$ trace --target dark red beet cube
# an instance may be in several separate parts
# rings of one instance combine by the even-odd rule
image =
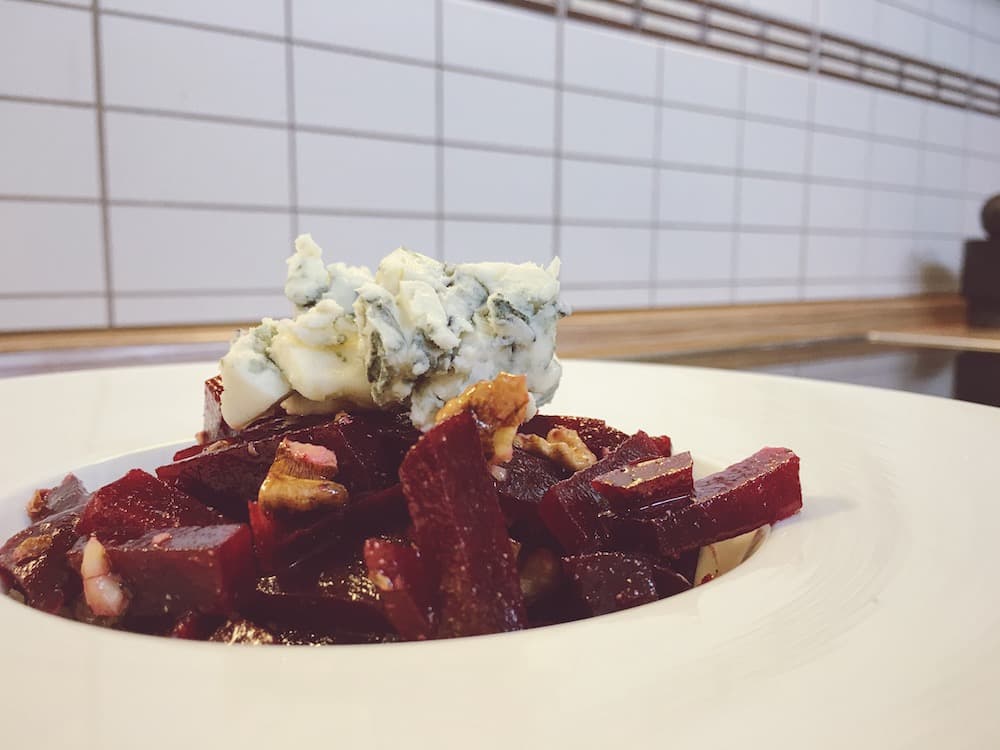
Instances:
[[[324,551],[336,543],[340,537],[340,530],[344,517],[344,509],[340,507],[326,507],[304,512],[281,512],[269,511],[253,500],[248,504],[249,520],[253,536],[255,553],[262,572],[272,572],[286,568],[298,561]]]
[[[656,458],[661,455],[657,444],[644,433],[640,432],[625,441],[613,452],[593,465],[554,485],[547,490],[539,505],[539,516],[566,552],[591,552],[600,549],[605,542],[603,529],[598,516],[608,509],[608,501],[590,484],[594,479],[611,471],[631,463]]]
[[[141,470],[136,469],[129,472],[122,478],[95,491],[82,512],[78,529],[81,535],[95,534],[103,541],[136,538],[150,531],[169,529],[184,526],[208,526],[226,522],[223,517],[189,495]]]
[[[593,418],[539,414],[521,426],[518,431],[523,434],[531,434],[546,437],[551,429],[559,427],[575,430],[584,443],[598,459],[602,458],[605,454],[614,450],[628,438],[627,434],[606,424],[603,420]]]
[[[414,538],[437,590],[438,637],[450,637],[510,631],[524,628],[526,617],[514,555],[491,475],[488,471],[475,421],[470,412],[463,412],[434,427],[420,439],[407,455],[399,472],[414,528]]]
[[[567,478],[571,472],[555,462],[543,456],[535,455],[515,446],[511,460],[494,470],[494,476],[501,507],[507,520],[511,524],[518,521],[538,521],[538,507],[542,498],[549,487]]]
[[[35,522],[64,511],[71,510],[80,511],[89,499],[89,494],[85,487],[76,476],[68,474],[59,485],[53,488],[38,490],[28,504],[27,509],[30,519]]]
[[[773,524],[798,512],[803,505],[799,477],[799,458],[790,450],[783,448],[765,448],[752,456],[720,472],[695,482],[695,503],[686,506],[668,505],[660,516],[645,512],[632,516],[606,515],[601,519],[616,548],[647,551],[667,558],[716,542],[731,538],[768,524]]]
[[[571,586],[585,607],[589,615],[599,615],[617,611],[655,601],[659,599],[653,567],[647,559],[616,552],[599,552],[565,557],[562,561]]]
[[[592,486],[608,501],[611,511],[620,513],[636,511],[660,502],[691,496],[694,492],[693,465],[690,453],[686,452],[670,457],[660,457],[623,466],[601,475],[592,480]]]
[[[79,519],[78,510],[66,510],[46,518],[15,534],[0,549],[0,578],[6,585],[21,593],[29,606],[48,612],[57,612],[72,601],[79,592],[81,587],[79,568],[73,569],[67,561],[67,554],[78,538],[77,526]]]
[[[223,524],[201,527],[184,527],[153,531],[134,539],[103,543],[112,573],[120,577],[131,596],[126,613],[131,617],[158,616],[180,616],[188,612],[210,615],[226,615],[236,611],[253,587],[256,577],[249,526],[243,524]],[[77,545],[68,557],[78,571],[82,555],[82,545]]]
[[[392,629],[384,614],[378,590],[368,577],[368,572],[360,552],[349,555],[322,555],[281,572],[260,578],[246,611],[257,621],[269,624],[278,623],[325,632],[339,631],[387,633]]]
[[[431,584],[425,567],[411,544],[402,540],[383,538],[372,538],[365,541],[363,553],[369,577],[379,591],[385,614],[397,633],[407,640],[423,640],[434,637],[434,627],[431,590]]]

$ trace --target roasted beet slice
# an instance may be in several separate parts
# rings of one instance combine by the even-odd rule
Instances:
[[[605,543],[603,529],[599,521],[599,514],[608,509],[607,500],[590,484],[594,479],[613,470],[631,463],[659,457],[661,453],[656,443],[643,432],[639,432],[625,441],[612,453],[592,466],[549,488],[543,497],[539,506],[539,515],[547,527],[566,551],[574,553],[596,551]]]
[[[395,413],[360,412],[353,415],[341,414],[334,418],[324,417],[322,422],[316,424],[316,417],[273,419],[247,429],[231,440],[217,442],[197,454],[158,468],[157,475],[235,519],[246,519],[246,502],[255,497],[274,459],[279,444],[283,438],[296,442],[323,446],[336,453],[339,466],[338,480],[353,493],[367,492],[385,489],[396,483],[398,466],[408,446],[417,436],[412,426],[403,425]]]
[[[619,513],[633,512],[661,502],[692,496],[694,492],[693,465],[690,453],[686,452],[670,457],[660,457],[623,466],[592,479],[592,485],[608,502],[611,511]]]
[[[569,477],[571,472],[548,458],[530,453],[515,446],[511,460],[501,466],[494,468],[493,473],[501,507],[509,524],[519,521],[536,521],[538,517],[538,507],[542,498],[550,486]]]
[[[340,508],[323,508],[306,512],[281,512],[269,511],[256,502],[248,503],[250,525],[252,529],[255,553],[262,572],[272,572],[286,568],[298,561],[328,549],[338,541],[345,512]]]
[[[563,565],[572,589],[579,598],[589,615],[600,615],[625,609],[654,601],[659,598],[653,566],[646,558],[615,552],[598,552],[571,556],[563,558]]]
[[[659,517],[648,513],[631,516],[608,514],[601,518],[616,548],[650,552],[665,557],[673,556],[771,524],[795,514],[802,506],[798,456],[786,448],[765,448],[745,460],[695,483],[695,503],[681,507],[669,505]]]
[[[80,592],[81,584],[78,568],[74,570],[67,562],[66,555],[78,538],[77,526],[79,519],[79,511],[70,509],[50,516],[15,534],[0,549],[0,578],[5,584],[21,594],[29,606],[48,612],[57,612],[70,602]]]
[[[605,454],[614,450],[628,438],[627,434],[606,424],[603,420],[593,418],[539,414],[521,426],[519,432],[525,434],[531,434],[546,437],[551,429],[559,427],[575,430],[586,445],[598,458],[602,458]]]
[[[129,617],[180,616],[188,612],[210,615],[226,615],[235,611],[253,587],[256,575],[249,527],[244,524],[222,524],[202,527],[184,527],[153,531],[134,539],[104,543],[104,548],[112,573],[121,579],[131,597],[126,611]],[[82,557],[83,544],[76,544],[67,557],[71,565],[78,571]]]
[[[514,556],[495,489],[484,458],[475,421],[471,413],[463,412],[432,428],[408,453],[399,472],[414,527],[415,540],[437,589],[438,637],[450,637],[516,630],[524,627],[526,617]]]
[[[327,632],[338,631],[387,633],[391,627],[383,612],[379,592],[368,576],[367,570],[359,551],[351,555],[336,554],[313,559],[283,572],[260,578],[246,610],[256,621],[267,623],[281,623]]]
[[[48,489],[37,490],[28,504],[27,511],[30,519],[34,522],[42,520],[50,516],[69,510],[80,511],[89,499],[89,494],[85,487],[75,475],[69,473],[58,486]]]
[[[184,526],[208,526],[225,522],[224,518],[189,495],[141,470],[136,469],[129,472],[122,478],[95,491],[82,512],[78,529],[80,535],[96,534],[102,541],[136,538],[150,531],[169,529]]]
[[[407,640],[425,640],[433,637],[434,629],[431,589],[431,583],[424,565],[411,544],[403,540],[387,538],[371,538],[364,543],[363,554],[369,577],[379,592],[386,616],[398,634]]]

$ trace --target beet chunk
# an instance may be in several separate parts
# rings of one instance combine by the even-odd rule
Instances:
[[[597,552],[563,558],[563,565],[571,586],[590,615],[600,615],[625,609],[654,601],[659,598],[653,566],[648,560],[638,556],[631,556],[617,552]]]
[[[255,497],[275,457],[278,445],[283,438],[296,442],[318,445],[332,450],[337,456],[339,467],[338,481],[352,492],[374,491],[388,488],[397,482],[396,472],[407,446],[417,438],[412,426],[403,425],[395,413],[360,412],[352,415],[341,414],[334,418],[326,416],[317,424],[317,417],[271,419],[246,429],[231,440],[219,441],[198,453],[155,470],[160,478],[195,496],[234,519],[243,520],[247,518],[246,502]]]
[[[29,606],[51,613],[57,612],[72,601],[80,593],[81,585],[78,566],[74,571],[67,562],[66,555],[78,538],[77,527],[79,516],[78,510],[70,509],[50,516],[15,534],[0,549],[0,578],[6,585],[21,593]]]
[[[566,551],[574,553],[597,551],[604,543],[604,532],[599,520],[599,514],[608,509],[607,500],[591,486],[592,480],[613,470],[634,462],[656,458],[661,455],[658,445],[645,433],[641,431],[621,444],[615,451],[593,465],[554,485],[547,490],[539,506],[539,515],[550,531]]]
[[[519,521],[538,521],[538,507],[546,491],[554,484],[567,478],[572,473],[555,462],[543,456],[537,456],[515,446],[511,460],[501,466],[496,483],[500,504],[508,523]]]
[[[134,539],[104,543],[112,573],[120,577],[131,596],[127,611],[128,617],[163,616],[168,615],[178,617],[188,612],[210,615],[226,615],[235,611],[253,587],[256,576],[249,527],[244,524],[221,524],[209,526],[183,527],[152,531]],[[77,544],[67,557],[74,569],[79,570],[82,557],[83,544]]]
[[[521,426],[518,431],[523,434],[533,434],[542,437],[546,437],[551,429],[559,427],[575,430],[584,443],[596,457],[601,458],[606,454],[614,450],[628,438],[627,434],[606,424],[603,420],[593,418],[539,414]]]
[[[384,538],[372,538],[365,541],[363,553],[369,577],[379,591],[386,616],[398,634],[407,640],[423,640],[433,637],[434,629],[433,613],[431,603],[431,585],[425,568],[415,549],[407,541]]]
[[[524,627],[526,618],[514,556],[495,489],[484,458],[474,417],[468,412],[463,412],[434,427],[420,439],[407,455],[400,470],[400,477],[414,527],[414,537],[438,593],[436,605],[439,619],[437,637],[451,637],[517,630]]]
[[[383,612],[379,592],[370,580],[359,550],[354,550],[353,554],[322,555],[279,573],[262,577],[258,580],[247,611],[255,620],[269,624],[277,623],[326,632],[340,631],[360,633],[365,632],[385,633],[392,630]]]
[[[693,463],[689,451],[670,457],[660,457],[623,466],[601,475],[592,480],[592,486],[606,499],[613,512],[632,512],[661,502],[692,496],[694,491],[693,476]]]
[[[40,521],[50,516],[69,510],[79,511],[89,501],[89,494],[85,487],[75,475],[69,473],[59,485],[53,488],[37,490],[28,505],[27,510],[30,519],[34,522]]]
[[[668,505],[661,515],[642,513],[632,516],[608,514],[602,517],[602,522],[617,548],[646,551],[665,557],[669,557],[748,532],[766,524],[773,524],[798,512],[802,506],[798,456],[786,448],[765,448],[748,458],[722,471],[695,482],[695,503],[684,506]]]
[[[122,478],[95,491],[82,513],[78,529],[80,535],[96,534],[102,541],[136,538],[150,531],[169,529],[184,526],[208,526],[225,522],[224,518],[192,497],[141,470],[136,469],[129,472]]]

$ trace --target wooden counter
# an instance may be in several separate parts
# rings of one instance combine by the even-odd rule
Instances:
[[[559,353],[565,357],[622,358],[645,358],[662,354],[679,354],[734,350],[829,341],[875,340],[914,345],[914,335],[934,335],[977,340],[979,347],[995,346],[1000,350],[1000,332],[969,331],[964,325],[965,305],[958,295],[930,295],[915,297],[886,299],[589,312],[577,313],[560,322]],[[0,353],[132,347],[166,347],[174,345],[225,344],[240,323],[225,325],[158,327],[0,334]],[[910,335],[909,339],[892,342],[885,337]]]

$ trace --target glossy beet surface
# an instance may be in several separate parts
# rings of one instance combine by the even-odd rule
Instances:
[[[799,458],[786,448],[765,448],[745,460],[695,483],[695,503],[681,507],[669,506],[660,515],[650,514],[639,516],[605,515],[602,521],[613,544],[620,548],[653,552],[662,556],[672,556],[742,534],[767,524],[773,524],[798,512],[803,505],[799,477]]]
[[[136,469],[129,472],[122,478],[103,487],[94,492],[81,515],[78,531],[80,535],[95,534],[103,541],[135,538],[153,530],[160,530],[185,526],[206,526],[225,522],[224,518],[191,496],[141,470]]]
[[[674,456],[656,458],[627,465],[598,476],[592,480],[592,487],[608,501],[611,512],[631,512],[675,499],[689,497],[694,494],[693,465],[690,453],[685,452]]]
[[[542,498],[539,508],[539,515],[549,530],[567,552],[584,552],[597,551],[605,544],[604,531],[599,520],[600,513],[608,509],[608,502],[592,485],[592,481],[608,472],[634,462],[661,457],[660,447],[644,433],[640,432],[626,440],[610,454],[593,465],[550,487]]]
[[[431,429],[409,452],[400,469],[400,476],[414,527],[414,540],[428,567],[436,591],[437,637],[450,637],[510,631],[524,627],[526,618],[513,552],[495,489],[482,452],[475,420],[469,412],[464,412]]]

